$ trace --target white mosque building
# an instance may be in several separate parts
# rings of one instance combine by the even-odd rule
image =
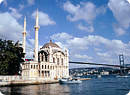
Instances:
[[[45,44],[44,44],[42,48],[41,47],[39,52],[38,49],[38,32],[39,28],[38,19],[38,9],[36,13],[36,17],[35,34],[35,44],[34,57],[34,61],[25,61],[22,65],[22,76],[23,78],[32,79],[41,79],[45,80],[43,79],[50,80],[57,80],[58,78],[69,77],[69,54],[67,49],[63,50],[56,44],[54,43],[50,40],[50,42]],[[26,18],[24,19],[24,23],[23,40],[23,52],[26,53],[25,49],[26,43]]]

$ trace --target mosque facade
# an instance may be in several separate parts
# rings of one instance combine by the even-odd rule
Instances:
[[[36,14],[36,18],[35,35],[35,41],[34,56],[34,60],[32,61],[28,61],[24,60],[26,61],[22,64],[22,77],[32,79],[37,79],[37,78],[41,79],[56,80],[60,78],[67,77],[69,77],[69,54],[67,49],[64,50],[55,43],[50,40],[51,41],[43,45],[43,46],[38,52],[38,33],[39,29],[38,20],[38,10],[37,10]],[[23,40],[23,50],[26,55],[25,47],[26,45],[26,19],[24,19],[24,23]]]

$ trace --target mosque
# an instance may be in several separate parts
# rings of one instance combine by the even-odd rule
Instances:
[[[53,80],[57,80],[58,78],[69,77],[69,54],[67,49],[63,50],[55,43],[53,43],[50,39],[50,42],[45,44],[44,44],[42,48],[41,47],[39,52],[38,47],[38,33],[39,29],[38,18],[38,11],[37,9],[36,16],[36,25],[34,26],[35,30],[35,41],[34,56],[34,60],[32,61],[25,61],[22,65],[22,77],[25,78],[31,79],[34,80],[32,79]],[[24,19],[24,23],[23,40],[23,51],[26,55],[25,46],[26,48],[26,18]]]

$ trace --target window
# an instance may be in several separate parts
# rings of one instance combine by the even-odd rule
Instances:
[[[32,66],[31,64],[31,68],[32,70]]]
[[[48,56],[46,54],[45,56],[45,62],[49,61],[48,60]]]
[[[34,68],[35,70],[35,66],[34,64]]]
[[[62,66],[63,64],[63,57],[62,59]]]
[[[59,66],[59,58],[57,58],[57,63]]]
[[[43,62],[43,58],[44,58],[42,54],[42,60]]]
[[[43,70],[43,66],[42,64],[42,68]]]
[[[55,58],[53,58],[53,63],[55,63]]]
[[[46,70],[46,66],[45,64],[45,68]]]

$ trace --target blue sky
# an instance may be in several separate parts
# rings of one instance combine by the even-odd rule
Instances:
[[[39,47],[43,46],[46,43],[51,39],[61,47],[69,49],[70,56],[70,60],[76,61],[93,62],[100,63],[119,64],[118,57],[119,54],[123,53],[125,57],[125,63],[128,64],[130,63],[130,3],[126,0],[0,0],[0,38],[5,39],[10,39],[15,41],[19,40],[22,41],[23,24],[24,16],[26,16],[27,20],[27,42],[26,49],[27,53],[26,58],[32,58],[34,47],[34,36],[35,14],[37,7],[39,11],[39,23],[40,27],[39,32]]]

